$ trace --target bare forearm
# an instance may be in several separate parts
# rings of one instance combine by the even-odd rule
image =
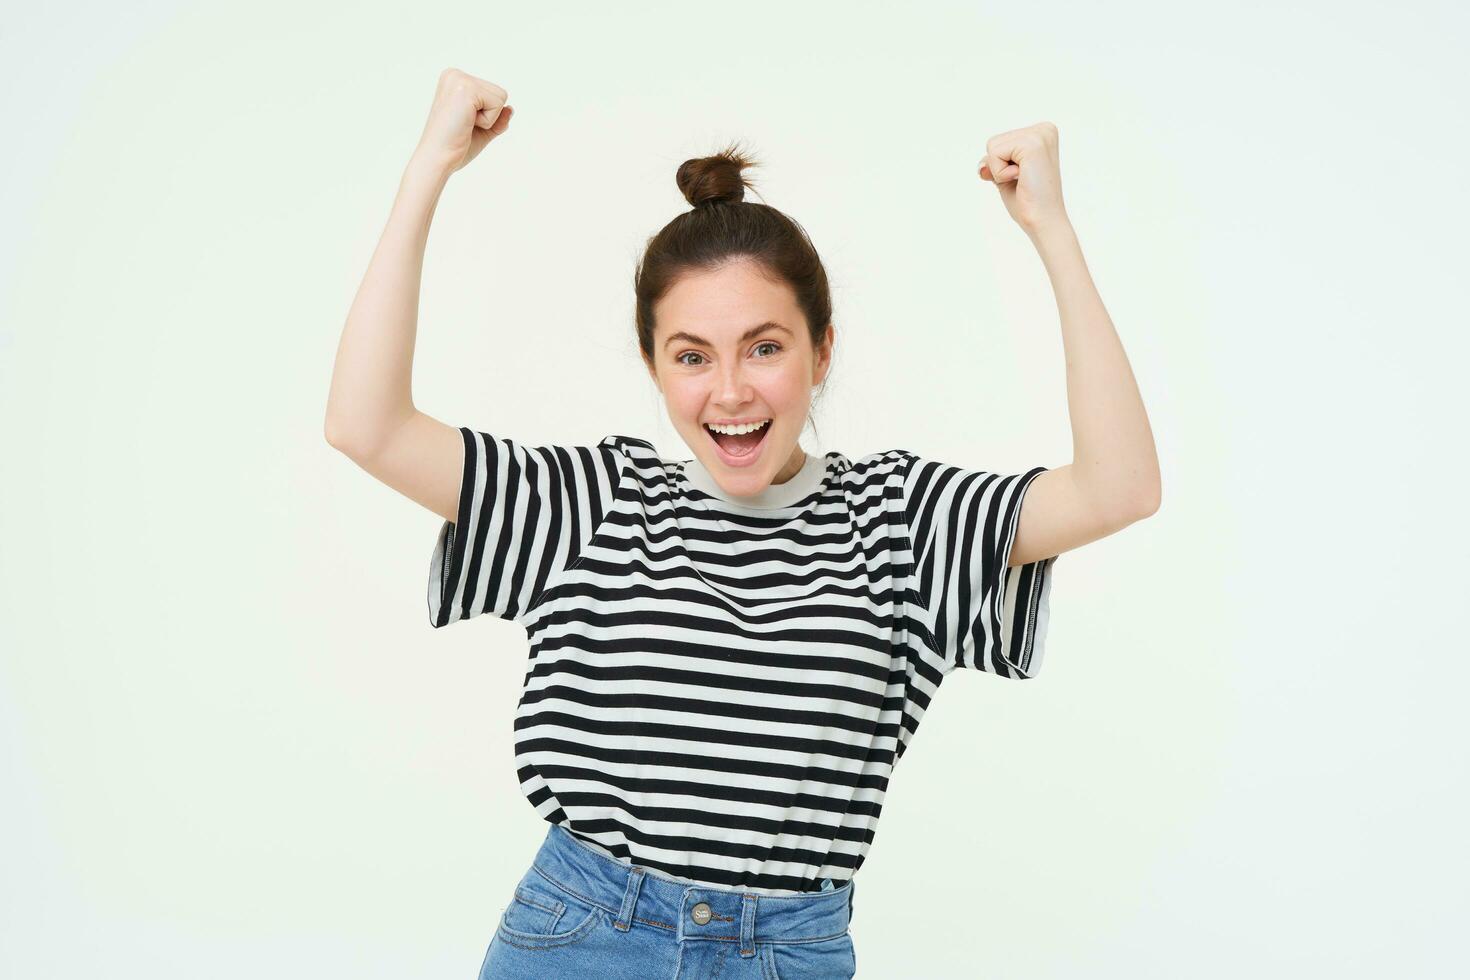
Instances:
[[[411,379],[423,261],[432,218],[451,171],[438,161],[415,154],[404,172],[388,220],[348,314],[336,354],[326,413],[325,432],[328,441],[345,451],[370,452],[375,442],[414,412]]]
[[[1054,222],[1029,234],[1049,274],[1059,309],[1066,368],[1066,385],[1073,438],[1074,474],[1098,506],[1108,512],[1135,516],[1156,510],[1161,492],[1157,453],[1147,415],[1125,352],[1088,270],[1075,231],[1069,222]]]

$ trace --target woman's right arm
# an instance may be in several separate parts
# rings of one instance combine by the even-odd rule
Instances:
[[[450,521],[455,520],[463,462],[463,438],[458,429],[421,413],[414,407],[411,389],[412,364],[423,260],[432,216],[449,177],[507,129],[513,111],[502,88],[451,68],[441,74],[425,132],[406,168],[386,226],[348,314],[335,359],[325,419],[325,439],[376,478]]]

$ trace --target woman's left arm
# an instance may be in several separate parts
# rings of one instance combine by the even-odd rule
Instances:
[[[999,135],[988,141],[979,172],[982,179],[993,181],[1008,212],[1035,245],[1049,275],[1059,310],[1065,361],[1067,396],[1073,439],[1073,463],[1040,473],[1028,488],[1008,564],[1020,565],[1069,550],[1112,533],[1157,511],[1160,502],[1161,482],[1157,453],[1147,415],[1124,349],[1087,268],[1077,237],[1066,213],[1061,191],[1057,128],[1047,121]]]

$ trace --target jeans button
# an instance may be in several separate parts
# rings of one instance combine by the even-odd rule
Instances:
[[[693,906],[691,912],[691,919],[698,925],[706,925],[711,919],[711,908],[707,903],[701,902]]]

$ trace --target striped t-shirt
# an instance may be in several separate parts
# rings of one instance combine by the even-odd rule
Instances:
[[[645,439],[610,435],[595,446],[533,447],[461,427],[465,461],[456,521],[442,524],[427,585],[429,614],[435,628],[488,612],[525,625],[530,658],[515,718],[515,761],[521,789],[538,813],[617,859],[700,884],[774,894],[819,890],[826,876],[838,884],[856,874],[871,845],[891,774],[945,676],[963,666],[1014,678],[1034,677],[1042,660],[1053,558],[1007,568],[1026,487],[1046,466],[1009,476],[966,470],[893,448],[851,462],[838,452],[812,456],[793,478],[746,499],[727,496],[697,460],[665,461]]]

